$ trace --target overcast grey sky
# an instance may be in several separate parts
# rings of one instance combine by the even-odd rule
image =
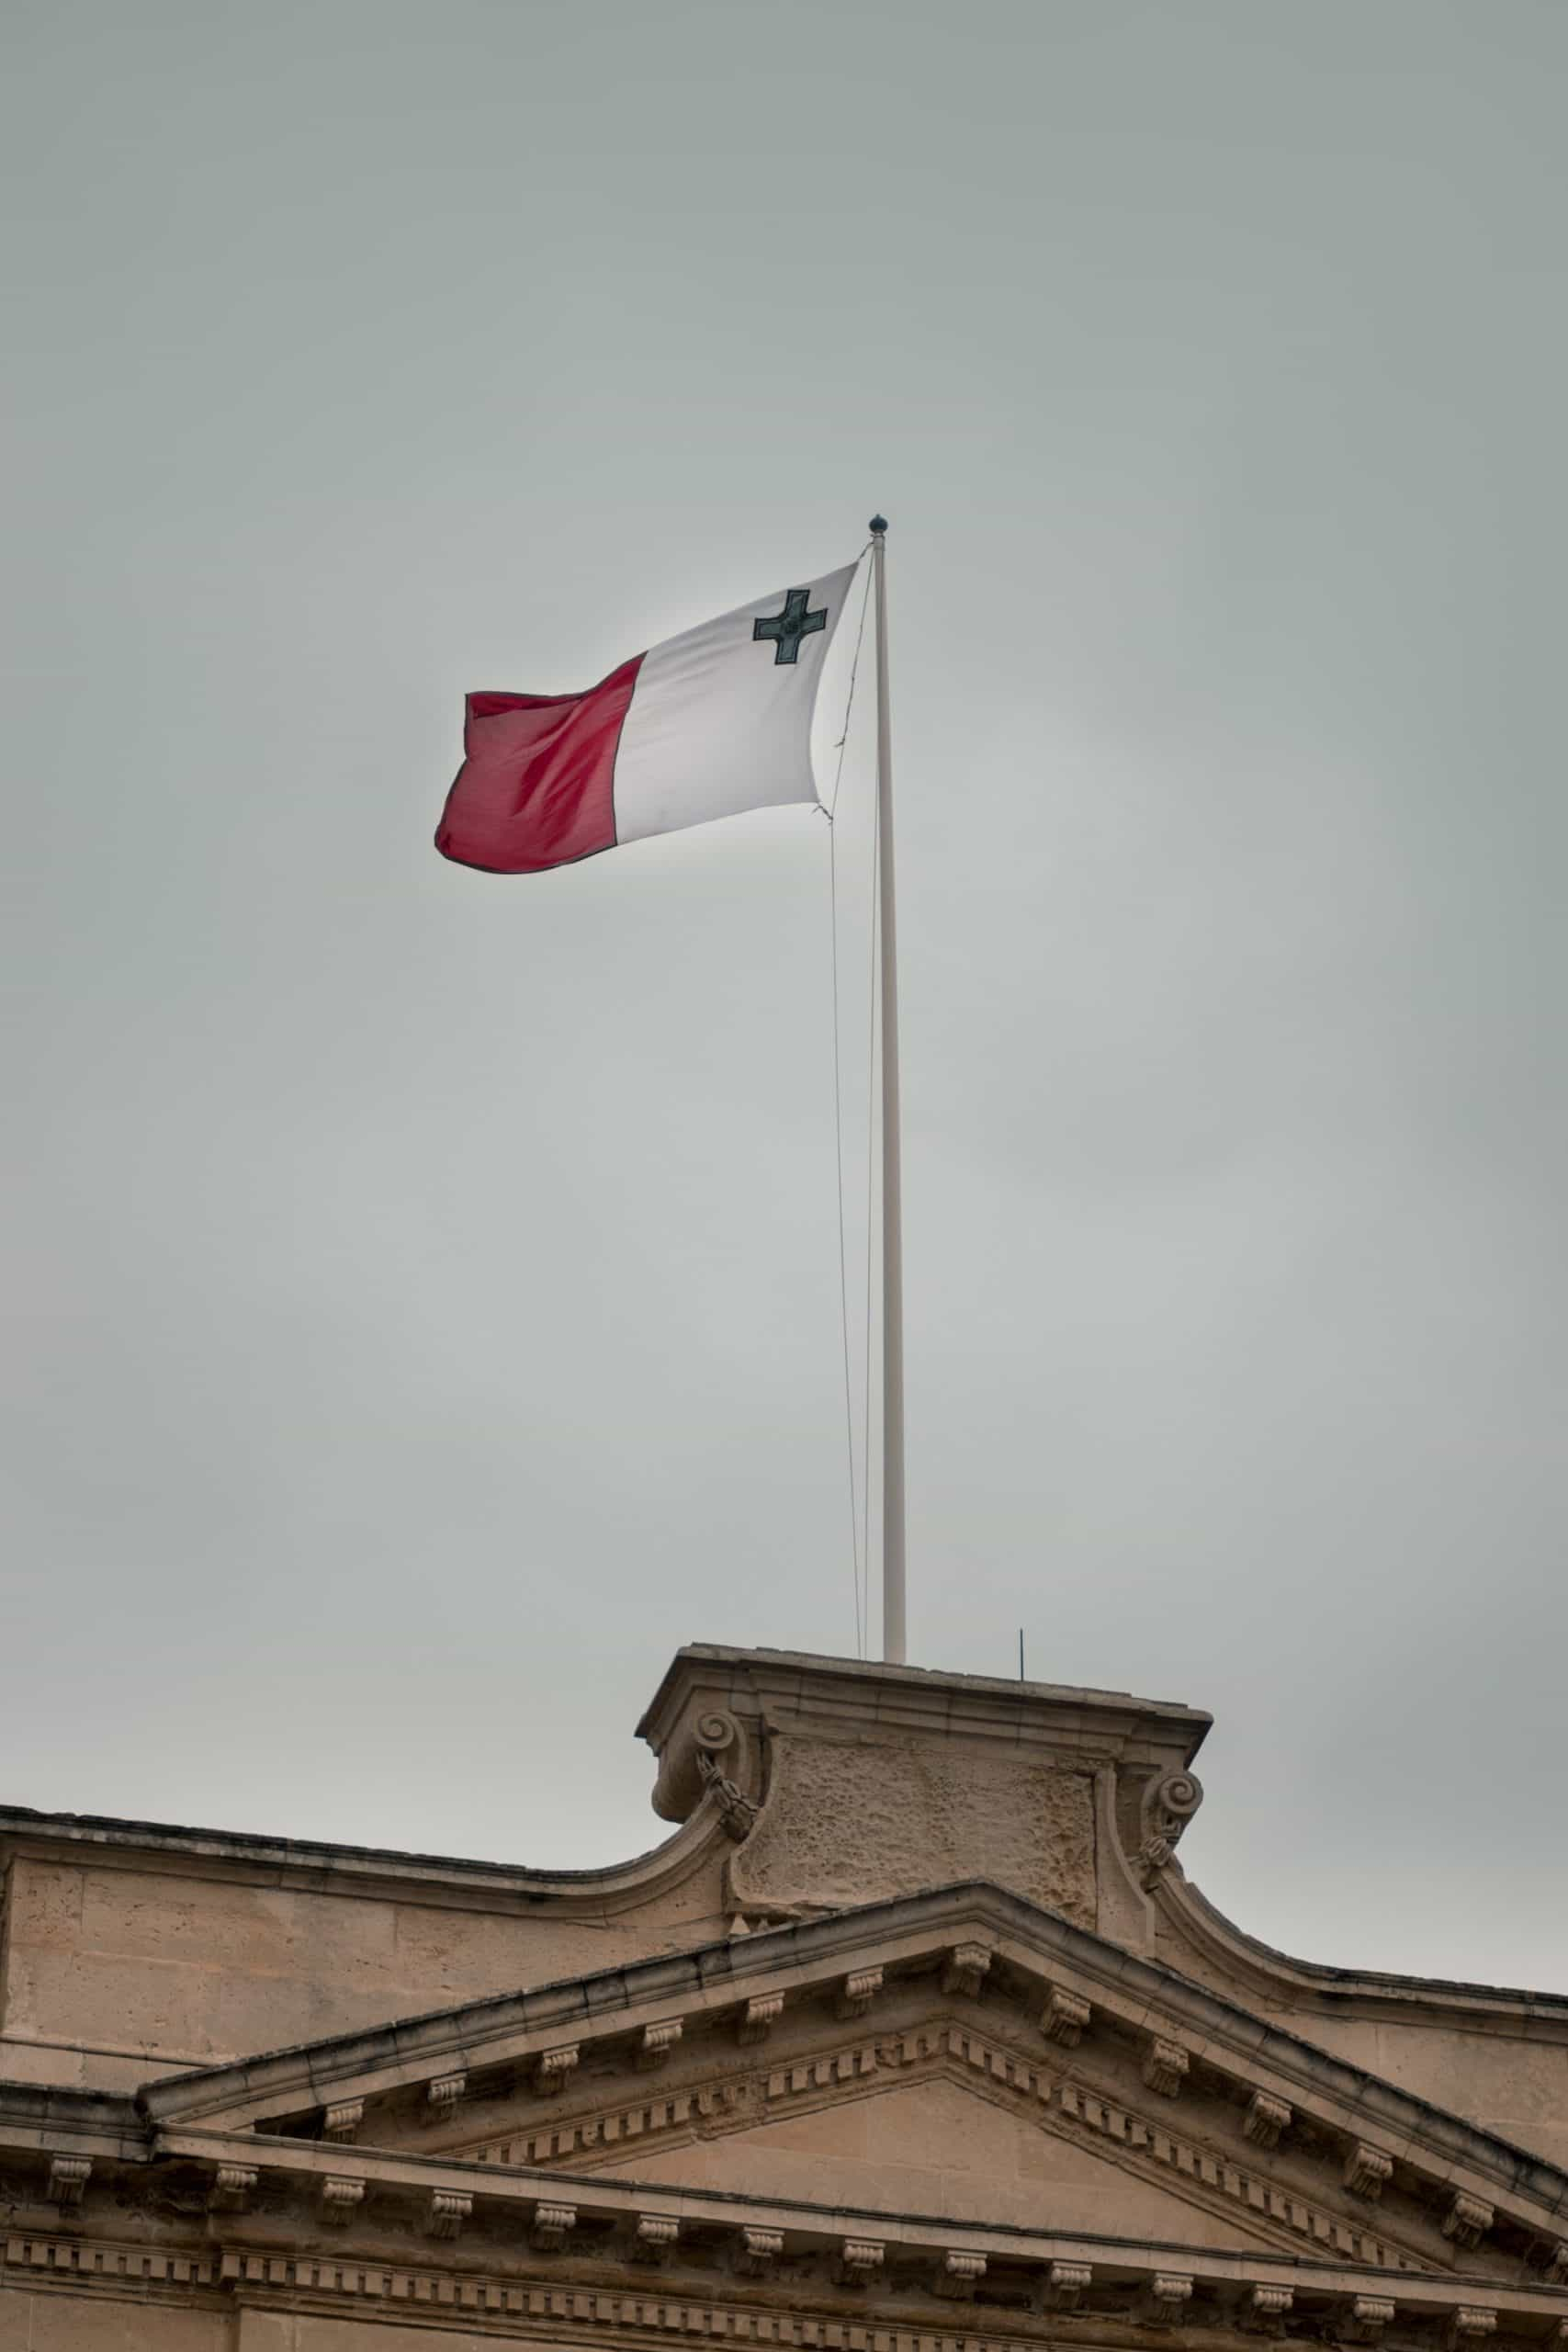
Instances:
[[[1204,1890],[1253,1932],[1318,1959],[1568,1986],[1564,1761],[1563,414],[1567,14],[1556,0],[16,0],[5,104],[12,480],[5,630],[15,985],[3,1799],[566,1864],[615,1860],[652,1838],[635,1716],[683,1638],[853,1651],[834,1204],[826,826],[806,810],[773,811],[526,880],[446,866],[429,847],[469,686],[576,687],[654,639],[852,555],[879,503],[891,533],[905,1046],[912,1657],[1006,1673],[1024,1625],[1032,1672],[1209,1705],[1208,1805],[1184,1852]],[[863,969],[864,731],[845,769],[846,957]]]

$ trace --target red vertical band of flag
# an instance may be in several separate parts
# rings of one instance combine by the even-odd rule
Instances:
[[[604,851],[615,844],[614,783],[616,750],[643,657],[638,654],[583,694],[551,696],[480,691],[467,696],[463,763],[450,789],[434,843],[446,858],[482,869],[511,873],[541,870]]]

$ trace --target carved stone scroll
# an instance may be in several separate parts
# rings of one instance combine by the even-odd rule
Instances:
[[[322,2122],[322,2137],[328,2141],[343,2143],[353,2142],[363,2119],[364,2100],[360,2098],[334,2103],[325,2107]]]
[[[1172,1861],[1178,1841],[1202,1801],[1202,1785],[1190,1770],[1168,1772],[1150,1782],[1141,1800],[1139,1826],[1141,1839],[1137,1858],[1148,1884]]]

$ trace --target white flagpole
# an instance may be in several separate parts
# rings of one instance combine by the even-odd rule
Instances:
[[[875,594],[877,707],[877,797],[881,1001],[883,1320],[883,1554],[884,1658],[890,1663],[906,1661],[906,1582],[900,1132],[896,919],[886,560],[886,520],[878,514],[871,521]]]

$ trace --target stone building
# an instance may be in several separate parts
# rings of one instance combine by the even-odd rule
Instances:
[[[1180,1704],[776,1653],[693,1647],[678,1655],[643,1720],[669,1840],[624,1867],[570,1874],[101,1819],[0,1813],[6,1874],[0,1969],[0,2352],[468,2352],[498,2340],[616,2352],[702,2342],[788,2352],[1026,2352],[1026,2347],[1247,2348],[1258,2338],[1404,2352],[1568,2352],[1568,1998],[1323,1968],[1268,1950],[1206,1904],[1175,1857],[1201,1792],[1190,1769],[1210,1719]]]

